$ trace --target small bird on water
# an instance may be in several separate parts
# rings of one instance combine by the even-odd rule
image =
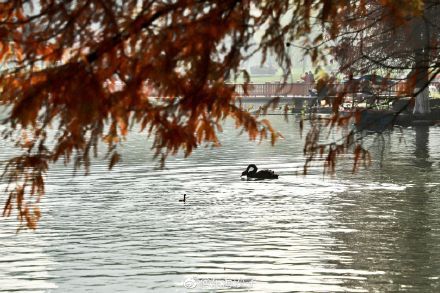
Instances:
[[[184,202],[185,204],[186,200],[186,195],[185,193],[183,199],[180,199],[179,202]]]

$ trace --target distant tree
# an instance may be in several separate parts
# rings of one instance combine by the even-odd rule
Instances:
[[[372,76],[383,75],[385,79],[376,80],[378,91],[372,93],[388,92],[392,85],[388,78],[398,79],[402,86],[394,99],[409,98],[391,118],[389,124],[394,123],[401,111],[406,110],[413,106],[413,113],[417,115],[425,115],[430,113],[430,107],[428,85],[440,71],[440,17],[440,2],[436,0],[406,1],[393,1],[365,0],[363,1],[349,1],[350,4],[340,9],[335,21],[342,24],[335,29],[333,22],[323,24],[324,36],[318,35],[317,39],[322,43],[309,44],[309,50],[328,50],[339,64],[340,72],[345,73],[348,79],[358,76],[368,75]],[[363,147],[362,143],[365,133],[361,122],[364,109],[355,109],[350,113],[339,116],[338,109],[347,95],[354,96],[363,89],[362,83],[351,80],[336,95],[333,106],[334,115],[327,119],[310,119],[311,130],[308,134],[304,150],[307,159],[304,168],[305,173],[308,167],[317,157],[322,157],[325,153],[324,171],[331,173],[335,171],[337,156],[354,151],[354,160],[353,171],[357,170],[361,163],[368,165],[370,158],[369,152]],[[320,143],[322,130],[336,127],[346,129],[341,135],[340,140],[327,143]],[[330,79],[322,79],[317,86],[322,88],[327,87]],[[357,128],[351,128],[352,123],[362,126]],[[368,122],[369,126],[374,123]]]
[[[36,204],[44,192],[44,175],[51,164],[61,159],[67,164],[72,160],[75,168],[84,167],[87,172],[92,157],[96,155],[99,142],[107,143],[110,169],[120,160],[116,147],[134,124],[152,136],[154,153],[163,161],[170,154],[176,154],[180,149],[188,156],[194,148],[204,143],[218,145],[217,131],[221,131],[221,122],[227,117],[234,119],[237,125],[249,134],[250,139],[270,137],[273,143],[279,135],[266,120],[255,117],[240,107],[233,87],[225,82],[240,74],[240,63],[248,58],[256,51],[275,54],[279,64],[286,72],[290,72],[290,60],[285,43],[296,43],[306,48],[306,52],[317,62],[326,55],[324,32],[311,35],[312,27],[317,24],[325,28],[330,40],[336,40],[345,24],[342,16],[347,12],[355,17],[362,16],[368,5],[363,1],[329,0],[285,0],[271,1],[225,0],[200,1],[196,0],[123,0],[6,0],[0,2],[0,62],[2,69],[0,76],[0,103],[10,111],[3,123],[5,129],[2,134],[4,139],[11,139],[22,152],[5,163],[3,178],[8,184],[6,201],[3,215],[8,216],[16,209],[20,223],[34,229],[41,215]],[[396,23],[414,11],[414,6],[394,0],[383,0],[378,3],[393,16]],[[259,29],[264,31],[260,44],[254,44],[253,37]],[[49,131],[55,131],[55,137],[49,136]],[[418,4],[422,1],[402,1]]]
[[[382,6],[380,0],[367,0],[363,15],[353,14],[350,10],[345,14],[346,24],[341,30],[334,52],[343,72],[360,75],[379,72],[383,75],[401,79],[407,86],[405,95],[410,96],[415,92],[415,101],[414,114],[425,114],[430,112],[428,96],[428,84],[440,71],[440,56],[439,52],[440,46],[440,2],[436,0],[412,1],[406,1],[401,5],[409,5],[413,9],[403,10],[398,15],[389,7]]]

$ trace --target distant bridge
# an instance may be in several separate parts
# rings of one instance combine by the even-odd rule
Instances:
[[[247,92],[244,91],[244,84],[234,84],[236,93],[241,97],[258,98],[265,99],[263,98],[283,97],[302,98],[310,96],[310,90],[315,90],[315,85],[302,82],[287,83],[275,82],[269,82],[265,83],[249,83],[247,87]],[[335,96],[339,92],[343,92],[345,90],[350,93],[348,84],[340,83],[336,83],[329,85],[329,95]],[[393,96],[397,96],[397,92],[403,91],[405,85],[402,83],[397,83],[384,90],[382,95]],[[433,83],[438,89],[440,84],[437,82]],[[358,90],[353,90],[353,92],[360,91]]]
[[[242,84],[234,84],[236,93],[241,97],[266,97],[289,96],[291,97],[296,96],[309,96],[309,91],[315,88],[314,84],[299,83],[301,82],[293,83],[283,83],[277,82],[273,83],[267,82],[269,83],[249,83],[247,87],[247,91],[245,94],[244,85]]]

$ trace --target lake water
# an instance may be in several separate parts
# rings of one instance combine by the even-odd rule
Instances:
[[[132,133],[123,148],[123,162],[109,172],[105,160],[96,160],[89,176],[72,176],[72,167],[57,166],[51,169],[47,182],[47,194],[42,200],[41,207],[43,214],[38,230],[15,233],[17,225],[13,218],[0,218],[0,292],[49,292],[195,292],[217,291],[228,292],[272,292],[295,291],[318,292],[440,292],[440,128],[396,130],[373,143],[373,135],[365,140],[373,155],[372,167],[353,175],[351,161],[341,159],[336,177],[323,177],[321,166],[315,166],[308,177],[298,176],[304,162],[302,151],[303,144],[295,118],[286,123],[281,116],[270,116],[271,120],[285,138],[272,147],[266,141],[259,145],[238,134],[232,123],[226,123],[220,148],[199,148],[190,158],[170,157],[165,170],[156,170],[145,134]],[[274,169],[280,176],[279,180],[253,182],[240,180],[240,174],[252,162],[259,167]],[[12,151],[2,140],[0,160],[8,158]],[[188,196],[185,204],[179,201],[185,192]]]

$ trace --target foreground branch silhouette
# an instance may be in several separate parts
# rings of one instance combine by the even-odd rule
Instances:
[[[167,156],[183,151],[186,157],[201,144],[220,145],[217,135],[223,120],[229,117],[235,120],[237,127],[248,133],[250,139],[269,138],[273,144],[279,136],[268,121],[252,115],[241,107],[233,86],[225,83],[241,74],[240,63],[257,51],[274,54],[286,75],[290,72],[291,62],[286,43],[299,43],[316,62],[328,52],[325,40],[336,40],[344,23],[342,10],[357,15],[364,13],[366,5],[363,1],[289,0],[269,1],[229,0],[198,1],[194,0],[154,1],[79,0],[75,1],[45,0],[10,0],[0,2],[0,104],[8,110],[8,115],[3,121],[2,139],[11,139],[21,153],[4,164],[2,179],[8,183],[7,194],[3,215],[10,216],[15,210],[22,227],[35,228],[41,215],[37,204],[44,191],[44,177],[50,165],[61,160],[66,164],[72,161],[75,169],[83,167],[87,173],[92,158],[96,155],[99,142],[107,144],[110,170],[120,159],[117,147],[133,125],[137,125],[152,138],[154,154],[163,164]],[[397,22],[418,11],[412,6],[401,5],[400,1],[382,0],[380,5],[392,12],[393,20]],[[260,44],[255,43],[253,38],[257,31],[264,31]],[[324,28],[322,32],[311,34],[312,26],[318,24]],[[56,133],[50,139],[49,131]]]

